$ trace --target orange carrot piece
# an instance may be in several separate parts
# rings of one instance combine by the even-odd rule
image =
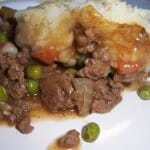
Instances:
[[[117,69],[118,73],[124,74],[133,73],[139,71],[141,67],[141,63],[136,61],[126,62],[125,62],[121,60],[119,61],[118,62],[118,68]]]
[[[55,51],[48,48],[43,48],[41,49],[36,51],[32,53],[32,57],[46,64],[50,65],[51,64],[56,60],[57,60],[58,56],[58,52]]]

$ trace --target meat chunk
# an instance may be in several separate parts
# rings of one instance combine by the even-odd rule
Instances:
[[[91,28],[87,29],[84,29],[84,27],[80,25],[76,25],[78,26],[74,29],[75,40],[77,49],[78,52],[86,54],[90,53],[91,54],[91,58],[87,58],[85,61],[85,67],[79,70],[78,75],[82,77],[88,77],[86,78],[96,79],[107,75],[110,71],[110,58],[108,49],[103,47],[102,43],[101,42],[101,37],[97,36],[95,32],[96,31]]]
[[[121,92],[123,89],[123,85],[121,83],[113,81],[114,80],[108,79],[100,79],[96,81],[95,80],[94,87],[94,94],[93,99],[94,99],[91,107],[91,111],[93,112],[104,113],[108,112],[121,101],[122,97],[121,96]]]
[[[71,81],[71,77],[65,74],[63,74],[60,72],[53,72],[52,74],[48,75],[48,76],[41,79],[40,83],[41,95],[41,99],[47,107],[51,112],[56,112],[62,110],[70,109],[74,107],[74,104],[71,98],[71,94],[73,90],[73,89]]]
[[[59,147],[71,148],[75,147],[79,145],[80,141],[79,134],[80,136],[79,132],[74,129],[69,131],[64,135],[64,136],[58,139],[57,143]]]
[[[6,87],[10,96],[14,98],[15,99],[22,98],[26,93],[25,81],[24,74],[24,66],[20,65],[20,64],[17,59],[15,55],[11,53],[4,53],[0,52],[0,64],[1,68],[0,73],[0,83]]]
[[[74,33],[75,41],[77,49],[78,52],[83,53],[91,52],[96,51],[94,50],[98,47],[96,46],[101,43],[99,39],[95,36],[94,32],[90,28],[86,30],[84,27],[79,24],[77,24],[74,29]]]
[[[42,76],[43,78],[49,75],[53,72],[57,71],[58,69],[58,68],[57,64],[53,63],[52,65],[46,66],[42,66]]]
[[[22,100],[9,100],[9,103],[3,102],[5,103],[1,102],[0,105],[0,115],[4,118],[1,118],[7,121],[9,125],[15,125],[18,130],[22,133],[30,133],[33,129],[34,128],[30,125],[31,121],[29,111],[29,106]]]
[[[31,121],[29,111],[30,111],[28,106],[25,101],[21,100],[14,100],[16,101],[12,100],[12,102],[10,99],[9,104],[11,107],[11,109],[10,114],[5,116],[8,123],[12,125],[16,125],[16,128],[22,133],[30,133],[33,129],[34,128],[30,125]]]
[[[22,48],[21,50],[17,55],[17,59],[20,64],[24,66],[28,66],[26,65],[33,63],[33,59],[31,59],[30,52],[30,50],[26,48]]]
[[[33,129],[33,128],[30,124],[31,120],[29,116],[25,116],[27,117],[24,117],[21,121],[16,124],[16,128],[22,133],[30,133]]]
[[[81,77],[86,77],[92,79],[96,79],[107,76],[110,71],[110,67],[109,63],[103,62],[102,60],[98,59],[90,58],[92,59],[87,59],[85,62],[85,67],[81,69],[78,71],[78,75]]]

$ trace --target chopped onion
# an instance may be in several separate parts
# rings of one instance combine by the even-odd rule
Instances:
[[[2,48],[1,50],[5,53],[7,53],[8,52],[16,55],[18,53],[18,49],[15,47],[15,45],[9,42],[7,42]]]
[[[93,83],[90,79],[84,78],[77,78],[73,80],[73,84],[75,88],[75,92],[76,96],[75,96],[79,113],[79,115],[84,116],[89,114],[90,112],[90,105],[92,101],[93,89]]]

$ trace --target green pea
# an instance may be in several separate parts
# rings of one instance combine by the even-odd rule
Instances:
[[[142,86],[142,87],[138,89],[137,93],[140,98],[144,100],[150,100],[150,86],[148,85],[144,85],[146,86]]]
[[[39,65],[29,65],[26,70],[27,76],[27,78],[31,79],[36,80],[40,79],[42,74],[42,67]]]
[[[77,70],[73,68],[68,68],[65,72],[69,74],[74,76],[75,75],[77,74]]]
[[[84,67],[86,58],[89,57],[85,54],[84,54],[82,55],[81,55],[77,61],[77,67],[81,68]]]
[[[26,82],[27,80],[26,88],[28,93],[31,94],[38,94],[39,88],[39,81],[37,80],[27,79]]]
[[[7,42],[8,40],[7,36],[4,32],[0,32],[0,42]]]
[[[81,135],[84,141],[89,142],[94,142],[98,137],[100,133],[100,129],[97,123],[93,122],[91,122],[89,123],[82,128]]]
[[[0,102],[6,102],[8,99],[8,95],[7,91],[4,86],[0,85]]]

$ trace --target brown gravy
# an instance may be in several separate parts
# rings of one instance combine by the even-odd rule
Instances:
[[[72,110],[64,111],[56,113],[49,112],[47,108],[43,105],[38,96],[33,97],[27,96],[24,100],[26,101],[28,105],[32,105],[30,106],[34,108],[31,108],[31,110],[30,114],[32,122],[37,122],[43,120],[47,120],[52,119],[50,120],[60,121],[72,118],[80,118],[82,117],[78,116],[76,112]],[[4,121],[6,120],[0,120],[0,126],[11,126],[6,122]]]
[[[31,102],[35,104],[36,106],[37,104],[37,108],[33,109],[31,112],[31,117],[33,121],[44,119],[52,119],[56,121],[56,120],[59,121],[66,119],[74,118],[79,117],[76,112],[72,110],[71,112],[71,110],[67,111],[64,111],[56,113],[49,112],[47,108],[43,105],[38,97],[33,97],[35,98],[30,97],[26,97],[26,99],[24,99],[28,102]]]
[[[69,148],[63,148],[58,146],[57,143],[57,138],[55,141],[48,146],[47,150],[81,150],[81,143],[76,147],[69,149],[71,148],[67,149]]]

